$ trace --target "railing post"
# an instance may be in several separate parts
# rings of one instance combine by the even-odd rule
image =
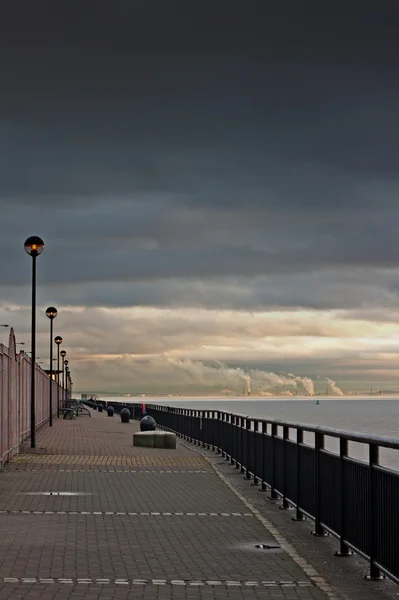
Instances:
[[[289,426],[283,426],[283,499],[282,497],[283,503],[280,509],[287,510],[291,508],[288,502],[286,497],[287,485],[287,475],[288,477],[287,470],[287,445],[289,438]]]
[[[193,413],[192,409],[188,409],[187,411],[186,409],[186,413],[188,424],[188,441],[191,443],[193,443]]]
[[[239,467],[239,459],[240,439],[240,428],[241,418],[238,416],[236,416],[235,425],[235,445],[236,449],[235,458],[235,468],[238,469]]]
[[[265,492],[267,488],[266,483],[266,472],[265,449],[265,441],[267,433],[267,423],[264,421],[262,421],[261,426],[262,437],[261,446],[261,487],[259,491]]]
[[[224,428],[226,437],[225,442],[226,451],[224,455],[225,460],[229,460],[230,440],[230,431],[231,431],[229,426],[231,422],[232,417],[230,412],[230,414],[226,415],[225,425]]]
[[[236,431],[235,433],[236,425],[236,419],[237,419],[236,415],[231,414],[231,446],[230,465],[234,466],[236,463]]]
[[[345,477],[345,468],[346,464],[345,461],[348,456],[348,440],[345,438],[340,438],[340,549],[334,555],[338,557],[345,557],[352,556],[353,552],[349,548],[345,542],[346,532],[347,527],[346,524],[346,500]]]
[[[377,502],[377,490],[376,471],[375,467],[379,465],[379,446],[371,442],[369,445],[369,524],[368,522],[369,532],[370,560],[370,571],[366,579],[371,580],[379,580],[384,578],[380,570],[375,564],[377,555],[378,533],[377,511],[378,507]]]
[[[253,461],[254,469],[253,486],[257,486],[259,483],[259,479],[257,476],[257,462],[258,464],[257,455],[257,439],[259,424],[258,420],[254,420],[254,426],[253,447],[253,455],[254,459]]]
[[[297,428],[296,433],[296,495],[296,513],[294,518],[293,516],[293,520],[298,521],[303,521],[305,518],[300,508],[301,502],[301,492],[300,494],[301,486],[301,446],[303,443],[303,430]]]
[[[240,473],[244,472],[243,462],[244,450],[244,417],[241,417],[240,420],[241,421],[240,428]]]
[[[276,484],[276,458],[275,439],[277,435],[277,424],[271,424],[272,449],[272,473],[270,495],[271,499],[277,499]]]
[[[213,452],[215,448],[214,441],[215,443],[214,419],[214,412],[213,410],[209,412],[210,416],[210,429],[209,427],[211,434],[211,445],[210,443],[211,448],[210,448]]]
[[[324,448],[324,436],[321,432],[316,432],[315,435],[315,529],[312,533],[313,536],[320,537],[328,535],[324,530],[321,524],[321,492],[322,494],[320,459],[321,452]]]
[[[247,418],[246,419],[245,438],[246,458],[245,477],[248,481],[251,477],[249,467],[249,433],[251,425],[251,419]]]
[[[202,446],[207,449],[209,450],[209,442],[208,435],[209,437],[208,418],[208,411],[204,411],[203,414],[203,442]]]
[[[226,457],[225,446],[224,438],[225,426],[226,414],[223,412],[221,416],[222,416],[221,421],[221,443],[222,441],[221,448],[221,458],[225,458]]]
[[[218,448],[218,453],[222,455],[223,457],[222,446],[221,448],[222,438],[223,425],[222,421],[223,415],[221,412],[218,412],[218,419],[219,423],[218,428],[219,433]]]

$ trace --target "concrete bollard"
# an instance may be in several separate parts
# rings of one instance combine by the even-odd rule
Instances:
[[[100,404],[98,404],[98,412],[101,412],[99,413],[103,412],[103,406],[100,402]]]
[[[147,415],[145,416],[144,416],[140,423],[140,430],[143,431],[152,431],[156,430],[156,423],[153,417]]]
[[[125,407],[125,408],[122,409],[120,413],[121,421],[123,423],[129,423],[130,419],[130,413],[129,409]]]
[[[107,413],[108,417],[113,417],[114,413],[114,409],[113,406],[108,406],[107,409]]]

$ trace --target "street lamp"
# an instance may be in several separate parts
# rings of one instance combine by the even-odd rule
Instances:
[[[50,428],[53,424],[52,403],[53,379],[53,319],[57,316],[58,312],[56,308],[51,306],[46,309],[46,315],[50,321],[50,381],[49,386],[50,384],[49,393],[49,424]]]
[[[60,415],[59,394],[59,377],[60,357],[60,345],[63,341],[62,337],[57,335],[54,339],[54,341],[57,345],[57,416],[59,419]]]
[[[66,399],[68,399],[68,375],[69,371],[68,366],[69,362],[68,359],[65,359],[64,363],[65,367],[65,383]]]
[[[62,360],[62,396],[63,403],[65,400],[65,380],[64,365],[66,353],[65,349],[64,351],[63,349],[60,353]]]
[[[30,424],[31,430],[30,434],[31,442],[31,448],[35,448],[35,405],[36,397],[35,374],[36,352],[36,259],[42,252],[44,248],[44,242],[40,237],[32,236],[27,238],[24,244],[24,249],[32,258],[32,305],[31,328],[31,351],[32,355],[31,366],[31,407]]]

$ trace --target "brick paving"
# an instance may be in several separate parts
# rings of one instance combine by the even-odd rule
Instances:
[[[206,460],[180,443],[175,451],[132,447],[132,433],[138,428],[136,423],[122,424],[117,416],[111,418],[93,411],[91,418],[82,416],[72,421],[56,421],[53,428],[44,428],[37,435],[37,452],[31,453],[26,449],[0,476],[0,600],[33,599],[87,600],[141,598],[212,600],[216,598],[290,600],[325,600],[328,596],[316,586],[282,548],[259,550],[255,544],[277,545],[275,540],[255,516],[215,473]]]

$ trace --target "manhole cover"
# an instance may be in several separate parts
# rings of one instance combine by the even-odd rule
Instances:
[[[258,543],[260,544],[255,544],[255,548],[263,550],[273,550],[280,549],[280,546],[276,544],[272,544]]]

